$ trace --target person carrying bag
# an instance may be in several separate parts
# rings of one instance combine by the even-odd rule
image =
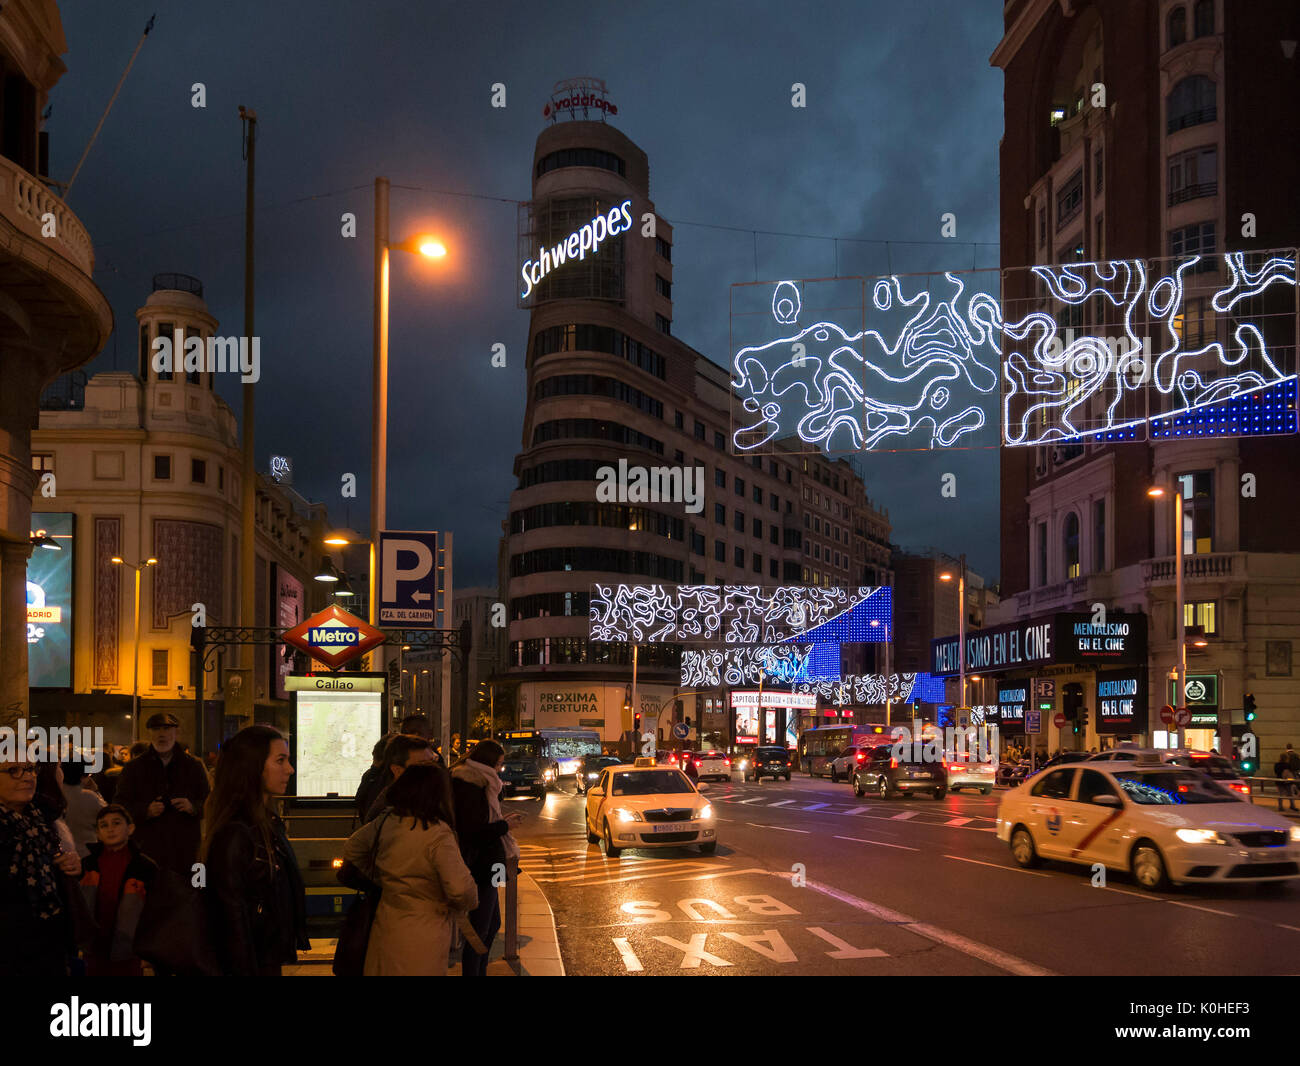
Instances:
[[[366,954],[382,891],[381,886],[362,874],[356,865],[345,859],[337,875],[338,881],[345,886],[356,890],[357,894],[345,917],[338,939],[332,969],[335,976],[343,977],[363,975]],[[386,811],[380,818],[365,868],[374,873],[384,823],[390,814]]]

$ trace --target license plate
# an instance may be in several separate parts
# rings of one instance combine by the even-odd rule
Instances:
[[[678,832],[693,831],[695,827],[693,822],[675,822],[673,823],[661,823],[653,825],[652,832],[656,834],[661,833],[673,833]]]
[[[1248,853],[1248,861],[1253,863],[1260,862],[1269,862],[1275,857],[1276,853],[1271,851],[1263,850],[1253,850]]]

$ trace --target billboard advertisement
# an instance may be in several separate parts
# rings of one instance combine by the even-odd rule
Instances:
[[[277,625],[283,630],[289,630],[298,625],[305,618],[305,597],[303,584],[283,568],[277,568],[276,609]],[[293,658],[284,656],[284,646],[277,645],[273,647],[274,691],[274,699],[286,699],[285,679],[293,670]]]
[[[32,688],[70,688],[72,683],[72,651],[74,548],[74,515],[70,513],[40,513],[32,515],[33,531],[41,530],[59,546],[59,550],[43,547],[35,547],[28,561],[26,587],[29,683]]]
[[[372,765],[371,750],[381,736],[383,725],[383,691],[304,691],[296,693],[293,736],[296,773],[292,780],[295,793],[299,797],[353,796],[362,776]]]

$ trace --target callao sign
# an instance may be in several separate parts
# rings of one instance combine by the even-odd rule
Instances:
[[[587,223],[550,248],[543,248],[537,259],[527,259],[520,270],[525,287],[520,297],[526,299],[535,287],[552,271],[570,261],[583,260],[588,253],[596,254],[604,240],[629,230],[632,226],[631,203],[630,199],[604,214],[597,214]]]
[[[380,630],[332,604],[283,634],[283,641],[304,652],[333,669],[385,642],[385,634]]]

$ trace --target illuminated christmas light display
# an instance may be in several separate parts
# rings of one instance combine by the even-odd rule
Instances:
[[[737,453],[770,450],[777,439],[790,438],[827,451],[875,451],[995,445],[984,429],[999,425],[1002,445],[1017,446],[1289,433],[1298,431],[1296,370],[1297,260],[1295,249],[1202,256],[1039,266],[1004,272],[1002,290],[1033,294],[1000,302],[984,291],[967,292],[962,277],[990,272],[773,282],[732,286],[733,444]]]
[[[839,644],[813,645],[781,644],[766,646],[699,649],[683,648],[681,655],[681,683],[683,688],[703,688],[758,683],[761,669],[765,683],[787,684],[823,676],[839,676]],[[833,674],[827,675],[818,672],[816,652],[826,648],[834,658]]]
[[[747,645],[789,642],[875,643],[891,640],[892,591],[891,587],[819,588],[802,586],[650,585],[592,585],[590,599],[590,639],[597,642],[742,644]]]
[[[888,700],[902,704],[914,702],[941,703],[944,697],[944,680],[925,673],[888,674],[848,675],[837,680],[826,678],[797,683],[793,686],[797,692],[812,693],[838,706],[848,705],[881,706]]]

